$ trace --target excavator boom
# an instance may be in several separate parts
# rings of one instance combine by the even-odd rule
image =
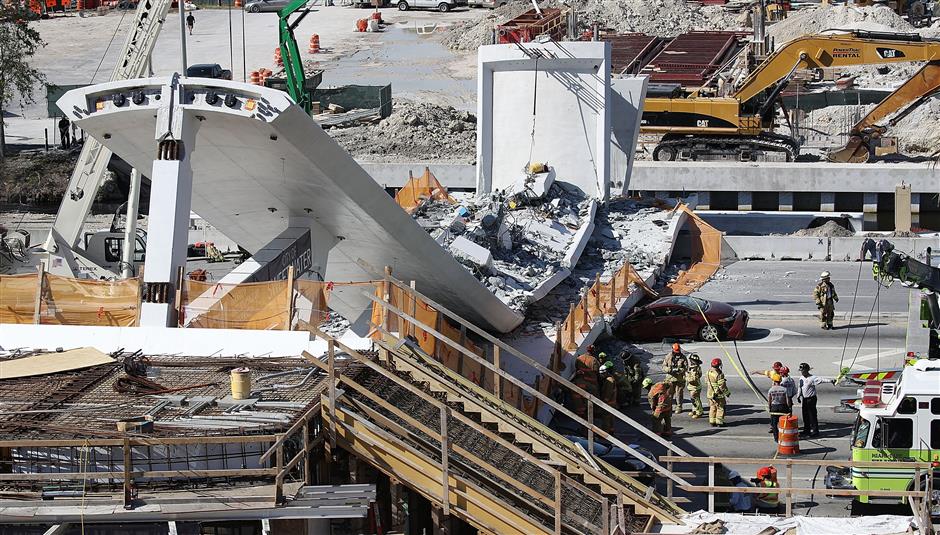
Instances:
[[[872,141],[878,138],[886,131],[886,127],[878,126],[878,122],[895,113],[901,111],[890,121],[892,125],[905,116],[928,97],[940,90],[940,61],[931,61],[926,64],[912,77],[893,92],[874,108],[853,127],[846,147],[830,152],[827,156],[830,161],[844,163],[859,163],[867,161],[872,151]]]
[[[722,97],[700,97],[698,91],[684,98],[646,98],[641,129],[645,133],[663,133],[664,137],[653,154],[655,160],[668,160],[718,155],[723,156],[734,155],[743,160],[751,159],[755,152],[785,152],[788,162],[798,155],[799,143],[792,137],[774,133],[775,105],[780,94],[795,72],[802,69],[809,69],[918,62],[927,62],[927,66],[890,96],[857,125],[849,147],[830,156],[837,161],[865,161],[868,157],[867,138],[881,134],[874,122],[905,108],[909,108],[940,88],[940,41],[926,40],[915,34],[899,34],[868,32],[851,32],[801,37],[783,45],[751,72],[730,95]]]

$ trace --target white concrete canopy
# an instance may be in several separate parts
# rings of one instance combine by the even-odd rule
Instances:
[[[314,260],[320,251],[329,249],[324,279],[338,281],[359,281],[380,277],[385,265],[391,267],[396,278],[416,281],[419,290],[478,324],[505,333],[519,324],[523,318],[493,295],[408,216],[356,162],[282,92],[268,88],[220,80],[180,78],[184,88],[183,113],[199,122],[193,146],[187,146],[193,173],[192,210],[253,254],[288,227],[291,218],[309,217]],[[158,151],[154,136],[159,94],[170,78],[152,78],[107,83],[70,91],[57,104],[76,124],[134,167],[149,175]],[[368,305],[365,296],[346,295],[339,311],[352,319]],[[117,106],[116,95],[125,95],[126,101]]]
[[[588,195],[605,201],[610,193],[611,100],[610,77],[610,44],[605,42],[547,42],[481,46],[478,51],[477,188],[481,193],[504,189],[518,179],[529,162],[547,162],[556,172],[556,179],[576,185]]]

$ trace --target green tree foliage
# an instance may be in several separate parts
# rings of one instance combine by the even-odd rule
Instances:
[[[45,46],[38,31],[31,26],[30,19],[35,18],[35,14],[27,9],[28,4],[14,1],[9,5],[0,5],[0,159],[5,155],[5,124],[2,117],[15,98],[24,103],[33,102],[36,87],[45,80],[44,75],[38,70],[30,66],[31,59],[40,48]]]

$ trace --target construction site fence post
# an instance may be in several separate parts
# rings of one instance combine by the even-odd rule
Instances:
[[[125,509],[131,509],[133,506],[132,471],[132,450],[128,439],[124,439],[122,447],[123,452],[124,476],[123,486],[124,494],[124,502],[123,504]]]
[[[494,384],[493,388],[494,394],[496,398],[502,400],[501,389],[501,379],[498,374],[494,374]],[[500,356],[500,350],[499,346],[493,346],[493,364],[496,369],[501,369]]]
[[[710,488],[715,486],[715,463],[708,463],[708,478],[707,483]],[[715,496],[713,492],[708,492],[707,508],[708,513],[715,513]]]
[[[288,266],[287,281],[288,293],[287,316],[287,320],[282,327],[282,330],[291,330],[294,308],[294,282],[295,274],[293,265]]]
[[[336,385],[335,362],[335,342],[331,338],[328,342],[328,359],[329,381],[329,412],[331,425],[330,430],[330,450],[335,452],[336,444],[336,429],[335,420],[336,398]]]
[[[310,428],[309,421],[303,425],[303,448],[304,454],[303,467],[304,485],[312,485],[313,483],[312,472],[310,462],[310,451],[312,450],[310,438]]]
[[[561,535],[562,529],[562,496],[561,473],[560,471],[555,471],[554,476],[555,480],[554,485],[554,531],[555,535]]]
[[[38,268],[38,280],[35,295],[33,323],[38,325],[40,322],[42,294],[45,277],[45,263],[40,262]]]
[[[446,404],[440,404],[440,435],[441,453],[442,475],[442,491],[443,513],[446,519],[450,514],[449,495],[449,457],[450,451],[448,425],[448,413]]]

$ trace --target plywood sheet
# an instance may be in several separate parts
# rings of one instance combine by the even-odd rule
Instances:
[[[116,362],[113,358],[95,348],[87,347],[60,352],[42,354],[34,356],[0,362],[0,380],[37,376],[76,370],[109,363]]]

